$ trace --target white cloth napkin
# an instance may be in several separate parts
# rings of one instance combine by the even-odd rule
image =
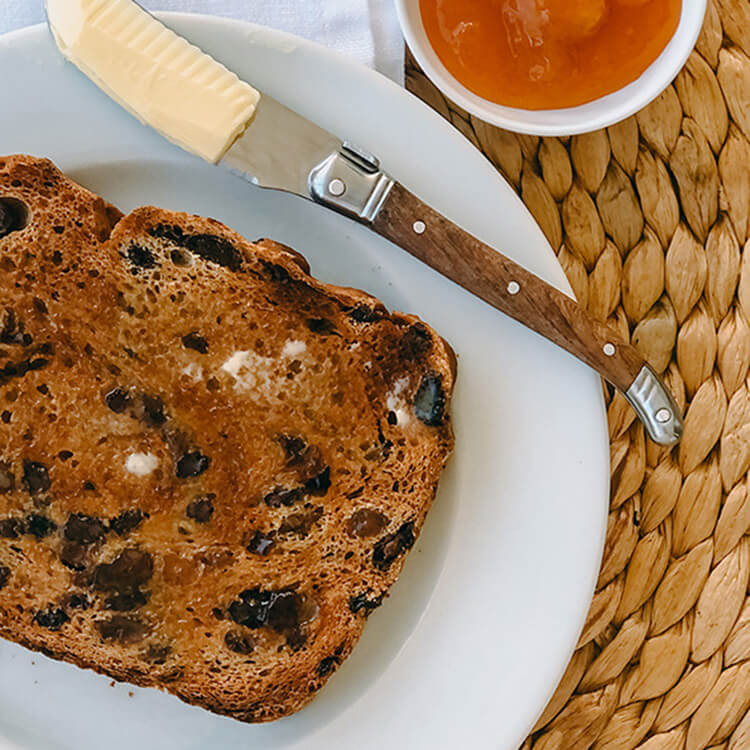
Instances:
[[[146,9],[199,12],[247,20],[293,33],[336,49],[403,84],[403,40],[398,23],[393,0],[138,0]],[[0,0],[0,33],[44,21],[43,0]]]

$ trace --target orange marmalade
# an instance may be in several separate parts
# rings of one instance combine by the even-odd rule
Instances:
[[[681,16],[681,0],[420,0],[421,13],[429,40],[442,62],[456,79],[479,96],[500,104],[527,109],[554,109],[579,105],[613,92],[633,81],[658,57],[676,31]]]

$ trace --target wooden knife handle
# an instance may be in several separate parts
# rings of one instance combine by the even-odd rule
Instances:
[[[375,231],[494,307],[545,337],[584,362],[624,393],[644,424],[651,438],[660,444],[671,445],[679,441],[683,426],[679,410],[668,390],[633,346],[623,340],[607,325],[597,320],[575,301],[494,249],[483,243],[428,206],[399,183],[394,183],[370,223]]]
[[[489,246],[481,242],[428,206],[401,185],[396,182],[371,225],[377,233],[399,245],[411,254],[496,308],[555,343],[586,363],[624,393],[628,390],[646,363],[635,348],[621,340],[609,326],[597,320],[572,299]]]

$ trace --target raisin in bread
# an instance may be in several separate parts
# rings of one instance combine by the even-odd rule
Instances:
[[[351,652],[370,612],[381,604],[420,531],[454,441],[447,408],[455,379],[455,359],[443,339],[415,317],[389,312],[371,295],[316,282],[302,256],[272,241],[249,242],[216,221],[148,207],[126,216],[65,177],[48,161],[15,155],[0,162],[0,635],[34,650],[143,686],[158,686],[193,704],[246,721],[271,721],[302,708]]]

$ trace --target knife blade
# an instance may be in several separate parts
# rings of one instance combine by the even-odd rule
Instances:
[[[257,186],[292,193],[362,223],[495,308],[513,318],[585,362],[624,394],[654,441],[669,446],[679,442],[683,426],[680,411],[668,389],[635,348],[572,299],[437,212],[380,168],[379,160],[369,152],[339,138],[262,92],[242,136],[228,138],[227,148],[219,149],[213,137],[210,153],[222,158],[219,162]],[[104,67],[105,74],[96,75],[94,61],[73,60],[79,68],[114,98],[148,123],[150,118],[115,93],[133,89],[121,68]],[[173,35],[163,43],[171,48],[165,72],[174,78],[187,78],[197,63],[179,45],[182,39]],[[190,148],[189,133],[207,131],[205,122],[176,123],[167,121],[159,131],[185,149],[206,157],[207,149]],[[79,33],[96,31],[92,16],[81,15],[77,20]],[[119,12],[131,12],[135,4],[128,0],[110,0],[110,5]],[[232,76],[248,102],[259,92]],[[228,106],[207,83],[205,93],[221,106]],[[107,0],[97,0],[97,20],[107,11]],[[59,46],[72,57],[61,42],[59,29],[51,25]],[[237,129],[236,113],[229,106],[232,132]],[[225,77],[229,71],[215,63],[218,75]],[[92,0],[73,0],[83,7]],[[167,63],[155,60],[155,71]],[[148,67],[149,79],[160,81]],[[110,86],[107,71],[117,79]],[[54,2],[48,0],[48,17]],[[192,90],[200,92],[191,78]]]

